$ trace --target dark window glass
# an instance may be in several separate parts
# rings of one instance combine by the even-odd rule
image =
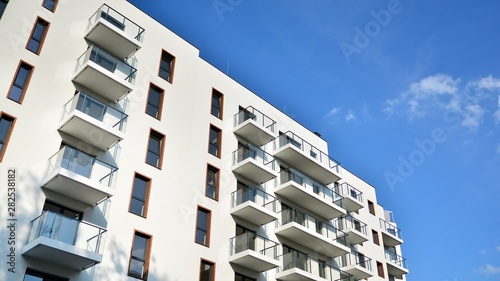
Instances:
[[[148,149],[147,153],[146,162],[147,163],[154,166],[158,168],[161,168],[161,157],[162,153],[164,136],[156,132],[152,131],[151,131],[149,139]]]
[[[209,244],[209,238],[210,216],[210,211],[200,208],[198,208],[197,214],[196,231],[195,238],[195,242],[203,245],[208,246]]]
[[[159,76],[169,82],[172,82],[172,78],[174,61],[175,58],[167,52],[163,51],[162,53],[159,71]]]
[[[160,111],[162,104],[164,91],[160,88],[153,85],[150,85],[148,99],[146,109],[146,113],[151,116],[155,118],[160,119]]]
[[[209,262],[204,260],[201,261],[200,276],[200,281],[213,281],[214,279],[214,267],[215,267],[214,263]]]
[[[146,178],[136,174],[134,178],[132,194],[129,210],[132,213],[136,214],[140,216],[145,216],[146,214],[147,196],[148,198],[150,180]]]
[[[67,281],[70,279],[55,276],[41,272],[28,268],[27,267],[24,277],[23,281]]]
[[[0,18],[1,18],[5,9],[7,5],[7,2],[4,0],[0,0]]]
[[[147,278],[148,260],[149,251],[150,243],[150,238],[152,237],[136,232],[134,236],[129,266],[128,275],[141,279],[145,280]]]
[[[53,12],[54,12],[55,9],[57,4],[57,0],[44,0],[42,5],[47,9]]]
[[[375,215],[375,210],[374,203],[368,200],[368,206],[370,214]]]
[[[217,128],[213,126],[210,126],[209,139],[209,153],[215,156],[220,157],[220,136],[221,132],[220,129]]]
[[[207,167],[206,184],[206,196],[213,199],[217,200],[218,184],[219,179],[218,181],[219,170],[214,167],[210,166]]]
[[[33,67],[23,62],[21,62],[17,71],[11,88],[8,95],[8,98],[15,101],[20,103],[25,92],[27,88],[30,77],[31,76]]]
[[[49,24],[45,20],[38,18],[33,30],[30,38],[26,47],[29,50],[37,54],[39,54],[43,41],[46,35],[48,26]]]
[[[222,99],[223,95],[219,92],[215,90],[214,89],[212,93],[211,110],[211,114],[217,117],[222,119]]]

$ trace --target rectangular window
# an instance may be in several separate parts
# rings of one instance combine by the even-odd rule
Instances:
[[[219,175],[219,169],[216,168],[210,165],[207,166],[206,185],[206,196],[215,200],[219,199],[218,198]]]
[[[385,278],[384,269],[384,268],[382,263],[377,261],[376,264],[377,264],[377,268],[378,276],[384,278]]]
[[[132,191],[129,208],[129,212],[133,213],[140,216],[145,217],[147,216],[147,209],[149,196],[150,186],[151,180],[150,179],[136,173],[134,176]]]
[[[202,259],[201,261],[200,272],[200,281],[214,281],[215,279],[215,263],[205,260]]]
[[[0,163],[2,160],[4,155],[11,135],[15,122],[15,118],[2,112],[0,112]]]
[[[211,212],[208,210],[200,207],[199,206],[197,210],[196,229],[195,238],[195,242],[202,245],[209,246],[211,216]]]
[[[160,65],[159,70],[159,76],[169,82],[172,83],[173,77],[173,72],[175,61],[175,57],[163,50],[162,52]]]
[[[49,23],[41,18],[38,17],[33,28],[31,33],[30,38],[27,43],[26,48],[36,54],[39,54],[45,38],[46,36],[49,25]]]
[[[380,245],[379,236],[378,237],[378,232],[374,230],[372,230],[372,239],[374,243],[374,244],[379,245]]]
[[[165,136],[151,129],[149,138],[148,149],[146,159],[146,163],[158,168],[161,169],[163,151],[164,147],[164,140]]]
[[[217,90],[213,89],[212,91],[211,108],[211,114],[216,117],[220,119],[222,119],[222,111],[223,99],[223,95],[219,92]]]
[[[221,136],[221,130],[215,126],[211,125],[210,127],[209,138],[209,153],[215,156],[220,158]]]
[[[43,206],[43,210],[46,211],[51,211],[51,212],[60,214],[65,217],[81,221],[83,217],[83,212],[77,211],[73,209],[69,208],[66,207],[48,200],[46,200]]]
[[[69,281],[69,278],[65,278],[59,277],[41,272],[28,268],[27,267],[24,277],[23,281]]]
[[[149,260],[152,236],[136,231],[135,231],[132,244],[130,259],[129,263],[128,276],[130,276],[144,280],[146,280],[148,272]]]
[[[159,120],[161,119],[161,111],[163,102],[164,90],[158,87],[153,84],[150,84],[147,103],[145,112],[149,115]]]
[[[233,280],[238,281],[256,281],[256,279],[244,276],[237,273],[235,273],[235,279]]]
[[[56,8],[58,1],[59,0],[44,0],[42,4],[42,6],[51,11],[52,12],[54,12]]]
[[[375,215],[375,210],[374,203],[368,200],[368,206],[370,214]]]
[[[19,65],[15,75],[10,89],[7,97],[10,99],[19,103],[22,103],[23,98],[26,91],[28,87],[29,82],[31,78],[34,67],[28,64],[23,61],[20,61]]]

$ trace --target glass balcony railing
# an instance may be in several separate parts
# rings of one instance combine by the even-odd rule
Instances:
[[[83,92],[78,92],[73,98],[64,105],[64,109],[62,119],[63,120],[69,115],[70,115],[76,110],[81,112],[87,115],[104,124],[104,126],[113,128],[118,130],[124,133],[126,122],[128,115],[123,112],[108,105],[88,95]]]
[[[364,235],[367,235],[367,224],[357,219],[350,215],[347,215],[347,216],[336,219],[335,222],[338,228],[342,230],[351,229],[353,229]]]
[[[407,269],[406,260],[406,259],[387,249],[385,249],[385,256],[386,260],[394,264],[403,268]]]
[[[277,212],[278,201],[275,197],[258,188],[249,185],[232,193],[232,203],[231,207],[235,207],[248,201],[253,202],[273,212]]]
[[[339,194],[333,190],[327,187],[300,173],[297,170],[290,168],[280,170],[280,184],[284,184],[290,181],[292,181],[301,186],[307,191],[315,194],[320,197],[324,198],[326,201],[331,202],[345,209],[344,202],[344,197]]]
[[[144,41],[143,40],[144,34],[144,29],[123,15],[112,8],[105,4],[101,8],[94,13],[89,19],[88,29],[92,26],[101,18],[107,21],[133,38],[134,38],[140,42]]]
[[[379,220],[380,222],[380,226],[382,229],[383,230],[397,238],[402,239],[403,239],[401,230],[399,229],[395,226],[380,218]]]
[[[251,232],[247,232],[238,235],[230,239],[230,255],[236,254],[246,250],[251,250],[276,260],[278,256],[278,246],[279,244],[275,242]]]
[[[30,226],[27,244],[40,237],[45,237],[84,249],[93,252],[100,254],[103,248],[104,237],[106,233],[105,229],[83,221],[76,220],[72,218],[66,217],[61,214],[48,211],[45,212],[30,222]]]
[[[51,157],[49,159],[49,164],[47,170],[46,175],[52,174],[56,169],[62,168],[82,176],[88,178],[105,186],[112,188],[114,187],[114,183],[115,173],[117,172],[118,168],[103,162],[86,153],[69,146],[65,146]]]
[[[118,79],[122,79],[128,82],[133,84],[135,81],[136,70],[135,66],[137,63],[135,58],[130,58],[126,60],[121,60],[112,55],[103,49],[95,45],[91,45],[85,53],[80,56],[77,61],[75,72],[79,72],[82,67],[84,67],[88,61],[92,61],[115,75]]]
[[[293,208],[287,207],[282,206],[282,210],[278,213],[281,214],[281,219],[277,223],[282,226],[294,222],[304,227],[310,231],[318,234],[328,239],[341,244],[348,247],[348,243],[347,239],[348,235],[343,231],[338,229],[329,223],[314,217],[299,210]]]
[[[276,171],[276,162],[274,157],[263,150],[252,145],[248,144],[239,148],[233,152],[233,166],[249,158],[253,159],[261,165],[265,166],[273,171]]]
[[[348,266],[355,265],[362,267],[368,270],[369,271],[373,271],[372,268],[372,259],[361,254],[356,251],[352,251],[352,252],[340,257],[336,257],[335,259],[337,263],[341,268],[344,267]]]
[[[234,120],[235,126],[239,125],[247,120],[251,119],[252,120],[258,125],[261,127],[266,129],[273,133],[275,133],[276,129],[276,122],[258,110],[251,106],[248,106],[248,107],[242,110],[235,115],[234,116]]]
[[[363,193],[359,190],[352,186],[347,183],[343,183],[339,185],[335,185],[334,189],[340,194],[343,196],[347,198],[351,198],[361,203],[363,203]]]
[[[306,272],[330,281],[352,281],[352,275],[339,269],[327,264],[323,261],[318,260],[311,257],[303,253],[297,251],[293,251],[279,256],[279,260],[282,262],[282,266],[278,268],[278,272],[284,272],[290,269],[299,269]]]

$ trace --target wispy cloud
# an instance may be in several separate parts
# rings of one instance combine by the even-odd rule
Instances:
[[[324,117],[325,118],[329,118],[337,115],[340,114],[341,110],[339,107],[335,107],[331,109]]]
[[[477,273],[490,275],[493,274],[499,274],[500,272],[500,267],[493,266],[489,264],[484,265],[486,266],[482,266],[477,270],[476,271]]]
[[[490,76],[482,78],[477,81],[477,87],[483,89],[489,90],[493,90],[500,89],[500,78],[495,78],[490,75]]]
[[[345,116],[345,118],[346,122],[353,121],[355,121],[357,118],[353,112],[352,110],[349,110]]]
[[[494,112],[493,117],[496,124],[500,123],[500,96],[499,94],[497,103],[498,107],[497,110]]]

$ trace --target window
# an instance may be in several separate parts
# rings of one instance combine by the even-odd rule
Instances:
[[[10,89],[8,94],[8,98],[19,103],[22,103],[23,98],[28,86],[34,67],[22,61],[19,64],[19,65],[14,78]]]
[[[150,84],[148,98],[145,112],[149,115],[155,118],[160,120],[161,116],[162,103],[163,103],[164,90],[152,84]]]
[[[165,136],[153,130],[150,131],[150,132],[148,148],[146,159],[146,163],[158,168],[161,169],[162,159],[163,150],[164,146],[164,140]]]
[[[209,139],[209,153],[215,156],[220,158],[220,154],[221,154],[220,150],[221,144],[221,130],[216,127],[212,125],[210,126]]]
[[[172,83],[173,77],[173,72],[175,60],[175,57],[163,50],[162,52],[160,66],[158,75],[162,78],[171,83]]]
[[[53,202],[46,200],[44,204],[43,209],[45,211],[49,211],[63,215],[65,217],[81,221],[83,217],[83,213],[63,206]]]
[[[33,28],[30,38],[27,43],[26,48],[36,54],[39,54],[44,40],[46,36],[49,25],[49,23],[41,18],[38,17]]]
[[[6,7],[8,2],[8,0],[0,0],[0,18],[1,18]]]
[[[379,236],[378,237],[378,232],[374,230],[372,230],[372,239],[374,243],[374,244],[379,245],[380,245]]]
[[[256,281],[256,279],[247,277],[239,274],[237,273],[235,273],[235,279],[233,280],[238,281]]]
[[[368,200],[368,206],[370,214],[375,215],[375,210],[374,203]]]
[[[28,268],[27,267],[24,277],[23,281],[69,281],[69,279],[68,278],[64,278],[51,275],[41,272]]]
[[[220,118],[218,119],[222,119],[222,115],[223,95],[219,92],[217,90],[213,89],[212,91],[211,106],[211,114],[214,116]]]
[[[1,162],[5,153],[7,145],[9,141],[12,130],[15,123],[15,118],[6,114],[2,112],[0,112],[0,162]]]
[[[200,281],[212,281],[216,279],[214,277],[215,273],[215,264],[212,262],[205,260],[202,259],[201,261],[200,272]]]
[[[135,231],[132,246],[130,259],[129,264],[128,275],[137,278],[144,280],[147,279],[151,241],[152,240],[151,236],[137,231]]]
[[[206,185],[206,196],[215,200],[219,199],[218,198],[219,175],[219,169],[216,168],[210,165],[207,166]]]
[[[58,2],[58,0],[44,0],[42,4],[42,6],[51,11],[52,12],[54,12]]]
[[[376,264],[377,264],[377,268],[378,276],[380,277],[385,278],[384,270],[383,265],[382,263],[377,261]]]
[[[151,180],[150,179],[136,173],[134,176],[132,191],[129,208],[129,212],[130,212],[143,217],[146,217],[147,213],[147,209],[148,201],[149,197],[150,185]]]
[[[211,213],[210,211],[200,207],[199,206],[197,212],[196,229],[195,238],[195,242],[202,245],[209,246],[210,231]]]

